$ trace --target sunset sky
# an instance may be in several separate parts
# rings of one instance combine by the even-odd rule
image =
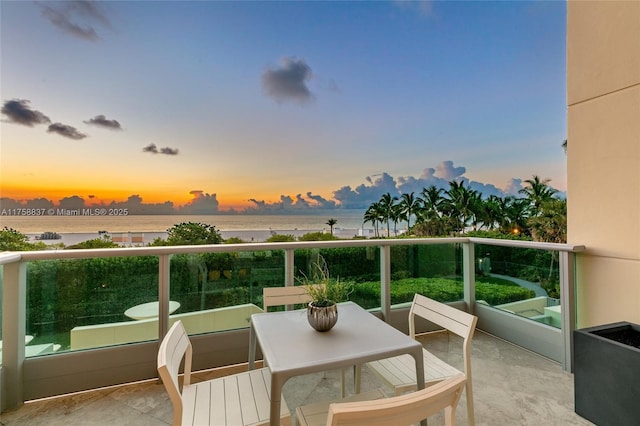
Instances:
[[[309,205],[348,206],[351,199],[378,198],[383,192],[418,190],[432,182],[466,178],[480,188],[512,192],[533,175],[551,179],[551,186],[565,192],[566,157],[560,145],[566,136],[565,63],[566,2],[555,1],[537,2],[222,2],[121,1],[117,2],[57,2],[0,1],[1,92],[0,197],[20,202],[41,197],[54,201],[74,196],[96,203],[123,201],[136,194],[143,202],[183,204],[204,197],[224,210],[302,200]]]

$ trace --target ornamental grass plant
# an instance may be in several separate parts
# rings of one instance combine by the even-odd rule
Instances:
[[[303,273],[301,278],[298,279],[301,285],[304,285],[313,305],[317,307],[326,307],[339,302],[347,301],[350,295],[353,291],[353,283],[342,281],[338,278],[330,278],[329,271],[325,259],[320,255],[317,262],[313,262],[311,266],[311,278]]]

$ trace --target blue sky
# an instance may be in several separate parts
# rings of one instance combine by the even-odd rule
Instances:
[[[0,153],[2,197],[24,204],[37,197],[57,201],[74,196],[89,204],[136,201],[181,205],[201,202],[219,209],[275,206],[360,207],[386,192],[408,192],[455,179],[466,179],[483,192],[512,193],[534,174],[551,180],[551,186],[565,192],[566,159],[560,143],[566,138],[565,57],[566,2],[171,2],[2,2],[0,6],[2,120]]]

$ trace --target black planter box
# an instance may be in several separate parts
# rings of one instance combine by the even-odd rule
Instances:
[[[574,360],[575,413],[600,426],[640,425],[640,325],[625,322],[618,322],[574,331]]]

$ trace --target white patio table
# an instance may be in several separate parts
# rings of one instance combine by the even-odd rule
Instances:
[[[279,426],[280,398],[283,385],[290,377],[363,364],[370,361],[392,357],[403,354],[409,354],[415,358],[418,388],[424,388],[424,369],[421,344],[393,327],[382,321],[353,302],[339,303],[338,312],[338,321],[332,329],[326,332],[317,332],[308,323],[305,309],[290,311],[252,314],[250,325],[249,369],[254,369],[257,341],[260,345],[265,361],[271,373],[271,391],[270,426]]]
[[[149,319],[153,318],[157,318],[159,314],[159,301],[154,301],[134,306],[128,309],[124,313],[124,315],[130,318],[137,320]],[[180,307],[180,303],[176,301],[169,301],[169,312],[170,314],[176,311]]]

